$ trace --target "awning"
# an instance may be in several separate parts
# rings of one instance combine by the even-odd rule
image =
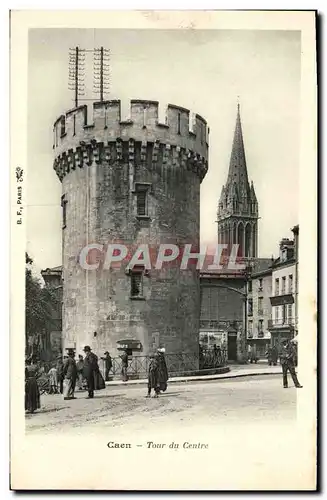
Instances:
[[[143,348],[141,342],[135,339],[127,339],[123,340],[117,341],[117,350],[127,350],[125,349],[136,351],[142,351]]]

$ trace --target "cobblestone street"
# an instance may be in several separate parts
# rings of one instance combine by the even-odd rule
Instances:
[[[220,424],[225,421],[229,423],[251,420],[262,422],[269,420],[280,421],[288,421],[296,417],[296,389],[291,385],[286,391],[282,386],[281,374],[267,376],[188,383],[176,383],[168,385],[168,391],[157,399],[146,399],[146,386],[108,387],[104,390],[96,392],[93,400],[86,399],[87,392],[76,392],[76,400],[64,401],[61,395],[45,395],[40,398],[42,407],[36,414],[26,416],[26,429],[29,434],[50,433],[100,432],[115,428],[115,432],[120,430],[137,431],[158,426],[189,426],[195,423],[201,425]]]

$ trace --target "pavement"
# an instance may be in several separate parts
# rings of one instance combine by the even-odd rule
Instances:
[[[184,383],[201,381],[205,381],[229,379],[243,377],[256,376],[280,374],[282,373],[282,369],[280,365],[274,366],[269,366],[265,360],[256,364],[230,365],[230,371],[222,374],[200,375],[191,376],[175,377],[169,379],[169,384],[176,383]],[[139,379],[135,380],[129,380],[126,382],[119,380],[107,381],[105,385],[112,386],[147,385],[147,379]]]
[[[219,379],[169,383],[167,391],[156,398],[146,398],[147,388],[138,383],[113,387],[108,384],[104,390],[96,391],[94,399],[87,399],[87,391],[75,391],[76,400],[64,400],[62,395],[41,395],[41,409],[32,415],[26,414],[26,431],[34,433],[59,433],[79,434],[84,431],[115,430],[115,434],[121,430],[127,429],[131,432],[168,425],[172,426],[187,425],[195,421],[204,425],[218,424],[228,416],[228,422],[254,419],[264,422],[271,417],[274,421],[295,418],[296,412],[296,397],[297,391],[291,384],[287,390],[283,389],[281,373],[268,375],[262,367],[261,373],[265,376],[252,375]],[[240,375],[242,369],[234,371]]]

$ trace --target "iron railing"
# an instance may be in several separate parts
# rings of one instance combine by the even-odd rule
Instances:
[[[268,322],[268,328],[281,327],[281,326],[285,327],[294,326],[295,322],[295,320],[294,318],[290,318],[286,319],[286,318],[284,319],[269,319]]]
[[[183,375],[198,373],[202,371],[207,373],[207,370],[212,370],[222,368],[227,366],[227,349],[223,348],[200,348],[199,353],[194,353],[166,354],[165,358],[170,378]],[[128,378],[133,379],[138,379],[147,378],[148,374],[149,360],[149,356],[136,356],[129,356],[127,372]],[[120,357],[112,357],[112,366],[109,373],[109,379],[120,377],[122,372],[122,361]],[[46,379],[49,369],[53,366],[54,362],[45,362],[39,361],[38,363],[41,371],[40,376]],[[105,376],[105,359],[99,358],[99,368],[104,378]]]
[[[178,374],[218,368],[227,366],[227,349],[212,348],[210,349],[202,349],[199,354],[195,353],[165,354],[165,358],[168,371],[171,376]],[[127,375],[131,378],[146,378],[148,373],[149,360],[149,356],[130,356],[128,364]],[[111,376],[121,375],[122,367],[121,357],[116,357],[112,359],[112,367],[109,374]],[[105,370],[105,362],[102,358],[99,362],[101,372],[104,374]]]

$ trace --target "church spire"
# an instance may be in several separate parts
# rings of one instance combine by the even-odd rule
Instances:
[[[237,115],[231,154],[230,159],[229,170],[228,174],[227,185],[231,185],[234,183],[236,183],[240,192],[248,192],[250,186],[249,185],[245,153],[241,120],[240,111],[240,104],[238,100],[237,107]]]
[[[247,257],[256,257],[258,244],[258,204],[253,183],[249,184],[241,120],[240,107],[239,98],[237,104],[237,111],[236,122],[229,165],[228,175],[226,184],[222,188],[221,195],[218,205],[218,243],[239,244],[240,255]]]

